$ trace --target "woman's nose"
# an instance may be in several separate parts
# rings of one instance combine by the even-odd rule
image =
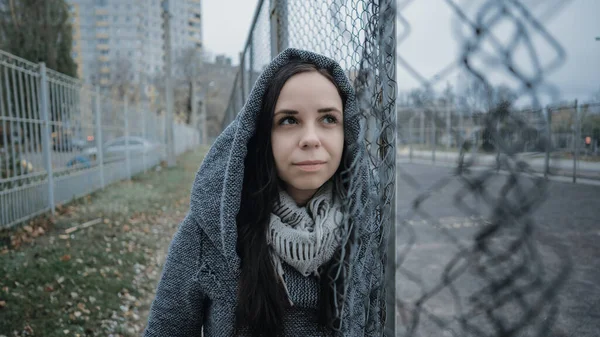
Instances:
[[[314,127],[310,126],[307,126],[303,131],[303,133],[299,144],[301,148],[318,147],[322,144],[321,143],[318,135]]]

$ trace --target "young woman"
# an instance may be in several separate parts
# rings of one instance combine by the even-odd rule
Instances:
[[[243,109],[214,143],[199,169],[192,189],[190,211],[172,241],[145,332],[145,336],[224,336],[372,336],[381,330],[383,301],[374,290],[381,283],[381,261],[374,255],[377,230],[371,204],[368,167],[363,146],[360,120],[352,87],[340,66],[329,58],[307,51],[287,49],[271,62],[257,81]]]

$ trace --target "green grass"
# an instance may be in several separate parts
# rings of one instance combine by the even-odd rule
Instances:
[[[57,215],[53,220],[46,216],[35,219],[25,226],[0,233],[0,336],[105,336],[111,334],[115,336],[138,336],[143,329],[168,245],[179,223],[189,208],[189,194],[195,173],[205,153],[205,148],[181,155],[176,168],[155,170],[134,177],[131,182],[119,182],[89,196],[60,207]],[[99,223],[66,235],[65,229],[99,218]],[[46,232],[36,238],[35,233],[40,226]]]

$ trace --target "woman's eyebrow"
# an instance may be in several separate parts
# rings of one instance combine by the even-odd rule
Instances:
[[[293,115],[298,114],[298,111],[289,109],[282,109],[276,112],[275,112],[274,116],[275,116],[279,114]]]
[[[328,107],[324,108],[318,109],[318,112],[321,113],[325,113],[335,111],[340,113],[342,112],[338,109],[334,107]]]
[[[274,117],[275,116],[279,114],[294,115],[299,114],[299,112],[295,110],[289,109],[281,109],[274,113]],[[338,108],[332,107],[327,107],[325,108],[321,108],[317,110],[319,114],[320,113],[326,113],[334,111],[341,113],[341,112]]]

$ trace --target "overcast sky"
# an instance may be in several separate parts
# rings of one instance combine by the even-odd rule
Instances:
[[[563,47],[567,57],[566,62],[548,78],[550,82],[558,86],[562,99],[587,99],[600,89],[600,41],[596,41],[595,37],[600,37],[600,0],[523,0],[524,3],[535,4],[531,9],[538,18],[543,17],[547,30]],[[461,40],[456,30],[456,16],[444,0],[414,0],[400,13],[411,24],[411,33],[398,47],[399,54],[425,77],[432,77],[447,64],[457,59]],[[253,15],[258,1],[254,0],[203,0],[205,46],[212,54],[228,54],[237,65],[240,52],[246,40]],[[532,36],[542,66],[551,62],[556,55],[550,45],[540,38],[540,33]],[[398,67],[398,86],[402,90],[418,87],[418,82],[401,67]],[[516,54],[517,64],[525,72],[533,70],[523,47]],[[503,77],[504,69],[488,69],[490,74],[497,73],[498,83],[511,82],[507,77]],[[496,29],[499,40],[510,35],[502,33],[510,31],[510,24],[503,24]],[[553,12],[551,7],[561,2],[567,4],[549,18],[545,13]],[[468,12],[469,4],[476,4],[479,0],[463,0],[463,6]],[[454,73],[447,79],[455,85],[457,77]],[[402,26],[398,24],[398,33],[402,32]]]

